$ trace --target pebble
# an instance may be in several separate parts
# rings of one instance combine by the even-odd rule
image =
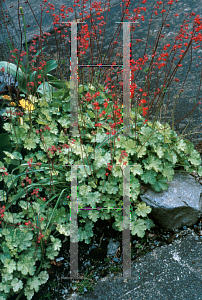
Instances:
[[[56,262],[63,260],[65,259],[62,257],[58,258],[57,257]]]
[[[118,261],[118,258],[113,258],[113,261],[118,263],[119,259]]]

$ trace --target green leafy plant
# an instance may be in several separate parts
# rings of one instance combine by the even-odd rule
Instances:
[[[154,53],[149,60],[147,55],[133,63],[136,67],[131,67],[133,79],[135,71],[139,72],[144,64],[150,64],[144,69],[147,76],[144,87],[138,89],[134,82],[132,88],[131,99],[137,98],[137,106],[132,108],[129,126],[133,133],[129,136],[123,135],[121,108],[118,108],[117,94],[107,86],[100,85],[98,80],[80,84],[78,90],[78,122],[79,136],[70,137],[71,96],[69,82],[61,82],[47,72],[59,67],[56,60],[44,63],[39,71],[28,68],[28,48],[26,42],[27,68],[20,66],[18,75],[19,87],[29,98],[29,92],[34,97],[34,107],[30,112],[25,102],[22,107],[6,107],[4,129],[9,133],[12,150],[4,150],[4,163],[0,162],[0,180],[5,186],[0,192],[1,205],[0,210],[1,221],[0,236],[0,267],[2,271],[0,286],[0,300],[18,294],[17,300],[23,295],[30,299],[49,278],[47,271],[50,267],[50,261],[57,257],[62,246],[58,235],[70,236],[70,230],[73,226],[70,221],[71,209],[71,165],[77,165],[78,203],[78,240],[89,244],[93,236],[93,226],[98,219],[106,220],[114,217],[113,229],[120,231],[128,227],[129,213],[131,218],[130,228],[131,234],[143,238],[146,231],[155,225],[148,216],[152,209],[139,199],[141,182],[160,192],[168,188],[168,181],[172,181],[176,166],[182,166],[188,172],[195,170],[202,176],[201,158],[191,142],[180,137],[171,129],[168,123],[162,124],[154,119],[153,124],[144,118],[148,107],[142,107],[149,97],[150,76],[153,72],[154,67],[163,68],[167,62],[161,64],[157,61],[170,59],[169,55],[165,53],[155,60]],[[195,26],[185,49],[171,75],[166,74],[163,84],[158,82],[153,96],[162,102],[177,70],[192,43],[197,42],[200,37],[193,35],[202,29],[199,16],[194,19]],[[130,182],[131,202],[130,209],[126,212],[128,216],[123,219],[121,208],[123,204],[123,177],[126,164],[130,166]],[[89,45],[87,39],[90,35],[85,25],[82,29],[85,37],[80,39],[83,48],[87,49]],[[10,67],[9,73],[18,71],[17,67],[11,64],[0,65],[1,68]],[[152,51],[156,51],[163,26],[162,25]],[[43,78],[43,83],[34,83],[41,74]],[[178,48],[175,41],[172,50],[175,56]],[[49,91],[49,84],[57,89]],[[19,123],[19,109],[23,121]],[[171,44],[166,44],[162,50],[169,48]],[[10,165],[15,165],[12,171],[8,170]],[[49,82],[44,82],[46,74]],[[138,9],[136,19],[140,18]],[[15,54],[16,64],[19,60]],[[176,40],[181,38],[180,32]],[[106,80],[111,81],[108,74]],[[83,281],[85,285],[90,283]],[[24,31],[25,24],[23,15]],[[22,79],[25,74],[26,80]]]
[[[6,157],[4,162],[8,165],[17,160],[19,165],[8,175],[6,167],[1,163],[1,175],[0,180],[3,180],[6,188],[2,190],[0,200],[6,205],[2,220],[5,227],[1,229],[1,243],[3,275],[0,289],[4,294],[17,292],[23,288],[28,300],[38,290],[40,284],[48,280],[48,273],[38,273],[41,268],[45,269],[50,266],[48,261],[52,260],[58,255],[61,245],[61,241],[53,236],[58,233],[70,237],[70,187],[71,169],[64,165],[79,164],[77,176],[78,182],[78,241],[90,242],[93,235],[93,224],[100,218],[104,220],[115,216],[115,221],[112,227],[116,230],[122,231],[122,212],[114,210],[82,210],[87,207],[93,208],[100,207],[114,208],[123,206],[123,167],[125,163],[131,165],[130,183],[131,193],[131,234],[142,238],[147,230],[154,226],[153,222],[146,216],[151,212],[151,208],[139,200],[140,183],[143,182],[159,192],[168,188],[167,180],[173,181],[174,169],[178,163],[190,172],[197,168],[199,176],[202,172],[200,155],[189,141],[180,139],[169,127],[165,128],[157,121],[153,130],[151,122],[144,124],[144,118],[139,115],[137,117],[137,124],[130,125],[138,130],[138,134],[127,137],[118,132],[116,144],[114,148],[113,164],[111,160],[110,142],[104,138],[106,130],[100,128],[96,136],[90,133],[95,123],[91,113],[85,115],[85,124],[89,131],[85,136],[85,145],[81,145],[79,137],[70,140],[68,133],[70,122],[67,117],[70,112],[70,96],[62,100],[58,111],[56,104],[63,96],[64,91],[60,90],[55,94],[48,108],[44,108],[40,101],[35,103],[36,108],[32,113],[31,123],[28,117],[29,112],[24,112],[24,125],[19,125],[18,118],[15,114],[16,108],[10,108],[4,113],[8,119],[12,111],[12,123],[5,121],[4,128],[10,135],[13,145],[21,145],[26,151],[24,157],[17,151],[10,152],[4,151]],[[24,285],[23,280],[28,274],[33,277]],[[9,208],[15,204],[16,209],[15,213],[9,212]],[[105,97],[101,96],[96,97],[99,103],[103,102]],[[107,170],[111,175],[106,177],[106,169],[108,164],[113,167]],[[12,286],[14,277],[18,278],[14,290]],[[92,93],[95,87],[91,86],[92,90],[85,86],[86,91]],[[82,113],[79,118],[79,127],[82,128]],[[40,241],[41,248],[35,249],[37,241]],[[43,274],[43,281],[38,280],[39,274]],[[36,268],[36,261],[41,261],[40,267]],[[35,250],[37,254],[36,259],[32,258]],[[132,111],[131,116],[135,118],[136,112]],[[127,151],[127,156],[122,156],[123,151]],[[89,103],[89,112],[92,112],[92,107]],[[29,259],[24,262],[25,253]],[[126,226],[126,219],[123,224]]]

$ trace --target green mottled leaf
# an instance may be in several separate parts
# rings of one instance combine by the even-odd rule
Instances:
[[[6,152],[8,151],[3,151],[6,155],[6,156],[11,158],[12,159],[22,160],[22,156],[21,153],[15,151],[12,153]]]
[[[23,214],[19,213],[4,212],[4,220],[9,223],[14,224],[20,223],[22,220]]]
[[[101,181],[100,186],[99,185],[98,189],[100,192],[103,191],[103,193],[107,191],[107,193],[112,194],[117,194],[119,190],[118,184],[117,186],[114,181],[109,181],[111,182],[106,181],[102,182],[104,181]],[[104,182],[104,186],[103,184]]]
[[[13,286],[13,291],[16,292],[20,291],[23,287],[23,282],[17,278],[14,278],[11,283],[12,288]]]
[[[31,300],[33,298],[34,294],[34,290],[30,290],[29,287],[26,287],[24,293],[27,298],[27,300]]]
[[[56,228],[56,229],[59,233],[64,235],[66,236],[70,236],[70,223],[65,223],[67,224],[58,224]]]
[[[107,166],[108,162],[109,164],[111,160],[111,155],[110,153],[105,151],[102,149],[95,149],[95,157],[94,164],[95,168],[99,168],[105,166],[103,165]],[[105,155],[102,154],[106,153],[105,154]]]
[[[124,217],[123,219],[122,212],[119,212],[115,214],[115,220],[117,220],[113,223],[112,227],[116,230],[121,231],[125,229],[130,228],[130,216],[124,216]]]
[[[0,201],[6,201],[6,191],[0,190]],[[0,171],[1,171],[1,170],[0,169]]]
[[[176,144],[176,148],[180,150],[185,151],[187,146],[186,145],[185,141],[183,139],[179,140]]]
[[[92,191],[92,188],[90,186],[82,185],[79,187],[79,192],[82,196],[87,197],[88,193]]]
[[[27,284],[29,285],[30,290],[35,290],[37,293],[39,290],[40,282],[38,278],[34,276],[32,279],[30,278],[32,280],[28,280]]]
[[[126,141],[125,140],[124,146],[125,150],[128,154],[130,153],[132,155],[136,153],[137,146],[137,142],[131,139],[130,139]]]
[[[137,173],[139,175],[143,174],[143,170],[141,166],[141,164],[135,164],[130,168],[131,172],[132,174],[133,172],[134,177]]]
[[[154,227],[155,227],[155,225],[153,221],[154,220],[152,220],[148,218],[144,220],[144,221],[146,225],[148,230],[149,230]]]
[[[137,157],[140,158],[145,155],[146,155],[146,150],[147,150],[146,146],[141,146],[140,144],[137,148]]]
[[[195,151],[192,151],[191,155],[188,159],[188,161],[192,162],[190,163],[193,164],[195,166],[197,166],[201,164],[201,159],[200,155],[198,151],[194,150]]]
[[[4,261],[4,267],[6,268],[7,272],[11,274],[11,272],[12,274],[15,269],[16,271],[16,263],[14,259],[12,259],[6,258]]]
[[[139,203],[137,209],[135,211],[138,217],[139,216],[146,217],[148,213],[149,214],[151,211],[151,207],[147,206],[146,203],[142,202],[144,203]]]
[[[198,166],[197,171],[198,175],[201,176],[202,176],[202,166]]]
[[[53,243],[53,249],[59,251],[62,246],[61,241],[61,240],[57,238],[53,238],[55,237],[51,235],[50,238]]]
[[[173,181],[174,170],[172,165],[171,165],[167,162],[166,162],[163,164],[164,166],[162,173],[164,177],[167,177],[168,181],[171,182]]]
[[[49,278],[49,273],[48,275],[47,271],[41,271],[38,276],[38,278],[40,282],[41,285],[46,283],[47,282]]]
[[[167,190],[169,186],[166,182],[167,182],[167,179],[163,177],[159,174],[160,175],[157,175],[156,183],[152,185],[152,188],[157,192],[161,192],[163,190]]]
[[[52,121],[51,115],[50,114],[50,110],[45,108],[41,108],[40,111],[46,118],[48,121]]]
[[[98,132],[95,137],[94,135],[91,141],[92,142],[94,143],[96,139],[96,143],[101,143],[104,139],[105,141],[106,135],[107,134],[103,133]]]
[[[170,149],[168,150],[170,151],[166,150],[166,155],[165,153],[164,157],[173,164],[176,164],[177,160],[177,156],[175,152]]]
[[[165,150],[161,147],[158,145],[158,147],[157,147],[154,145],[153,144],[154,150],[157,154],[159,158],[162,158],[164,155]]]
[[[91,239],[89,239],[93,236],[93,232],[92,228],[93,226],[92,221],[89,221],[88,219],[88,221],[85,226],[86,227],[79,227],[78,229],[78,233],[79,237],[78,240],[81,241],[85,240],[85,243],[89,244],[91,241]]]
[[[100,200],[101,192],[100,194],[97,190],[96,192],[92,192],[88,194],[88,197],[87,195],[85,202],[86,200],[87,205],[90,205],[91,208],[96,207],[96,203],[99,203],[99,198]]]
[[[94,222],[96,222],[98,220],[99,216],[99,211],[94,210],[96,211],[89,210],[91,211],[88,211],[88,215],[89,219],[93,221]]]
[[[161,160],[160,160],[154,156],[153,155],[149,156],[146,160],[143,160],[143,161],[145,168],[145,169],[149,170],[153,169],[157,172],[161,171],[159,172],[161,172],[163,168]]]
[[[133,235],[137,234],[137,236],[142,238],[143,236],[144,238],[145,233],[145,229],[146,231],[147,227],[144,220],[139,218],[140,219],[138,219],[135,221],[132,220],[131,223],[131,234]]]
[[[62,118],[58,119],[58,121],[64,128],[68,128],[69,124],[70,126],[70,122],[69,118],[65,117],[60,117]]]
[[[131,183],[130,187],[131,191],[131,196],[134,202],[135,201],[138,199],[138,195],[140,194],[140,183],[138,179],[136,178],[133,179],[133,177],[131,177]]]
[[[156,183],[156,179],[157,173],[153,170],[148,170],[150,171],[146,171],[142,174],[141,178],[146,184],[149,183],[152,185]]]

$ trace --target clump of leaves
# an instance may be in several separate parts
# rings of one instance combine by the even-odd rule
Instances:
[[[89,244],[93,235],[94,224],[100,217],[103,221],[114,217],[115,221],[112,227],[116,230],[121,231],[128,226],[128,218],[122,219],[123,193],[123,177],[126,167],[130,164],[130,181],[131,203],[129,212],[131,220],[130,228],[131,234],[140,237],[144,237],[146,231],[155,226],[148,216],[152,209],[139,199],[141,182],[148,185],[157,192],[167,189],[168,185],[167,181],[173,181],[174,170],[178,164],[183,166],[186,171],[191,172],[197,168],[198,175],[202,176],[202,171],[200,154],[194,149],[194,145],[187,140],[180,139],[174,131],[170,129],[169,124],[163,125],[158,122],[144,124],[144,118],[133,109],[131,115],[131,127],[135,132],[129,136],[123,136],[120,129],[114,136],[114,140],[107,137],[105,129],[109,130],[110,124],[106,123],[102,128],[97,128],[97,133],[93,132],[96,117],[91,103],[85,103],[87,109],[79,112],[78,123],[80,130],[87,131],[83,136],[77,136],[73,139],[69,137],[70,119],[70,97],[68,88],[55,92],[51,99],[36,99],[35,108],[32,112],[24,111],[23,122],[19,123],[19,118],[16,107],[7,108],[5,114],[8,120],[4,124],[4,129],[10,134],[10,138],[13,148],[13,152],[3,151],[6,156],[4,164],[0,161],[0,179],[4,184],[4,190],[0,190],[0,200],[4,207],[1,216],[0,240],[1,266],[0,299],[6,299],[8,295],[20,293],[17,299],[23,294],[29,299],[39,290],[39,286],[48,280],[48,274],[46,270],[50,267],[50,262],[58,255],[62,245],[60,239],[55,237],[58,233],[70,237],[71,222],[70,224],[72,165],[77,165],[78,205],[78,241],[84,241]],[[79,90],[79,99],[82,100],[83,91],[93,95],[96,88],[82,85]],[[109,95],[101,90],[96,100],[101,105]],[[8,167],[11,163],[17,166],[8,175]],[[111,111],[109,105],[105,110],[108,115]],[[115,209],[120,206],[120,210]]]

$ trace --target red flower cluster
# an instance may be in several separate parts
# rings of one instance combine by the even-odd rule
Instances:
[[[0,210],[0,215],[2,219],[4,216],[4,214],[3,214],[5,210],[5,205],[1,207]],[[0,223],[1,225],[1,221]]]
[[[25,181],[29,184],[33,183],[32,182],[31,177],[30,179],[27,175],[25,178]]]
[[[85,95],[86,99],[88,102],[92,100],[92,98],[93,98],[89,92],[88,91]]]
[[[48,150],[53,154],[57,151],[59,150],[53,145],[54,146],[49,147]]]
[[[36,195],[36,197],[39,197],[38,192],[39,192],[39,188],[36,188],[36,190],[35,188],[31,194],[32,195]]]
[[[43,239],[44,235],[42,235],[41,231],[38,237],[38,243],[40,243],[41,239],[42,237]]]

